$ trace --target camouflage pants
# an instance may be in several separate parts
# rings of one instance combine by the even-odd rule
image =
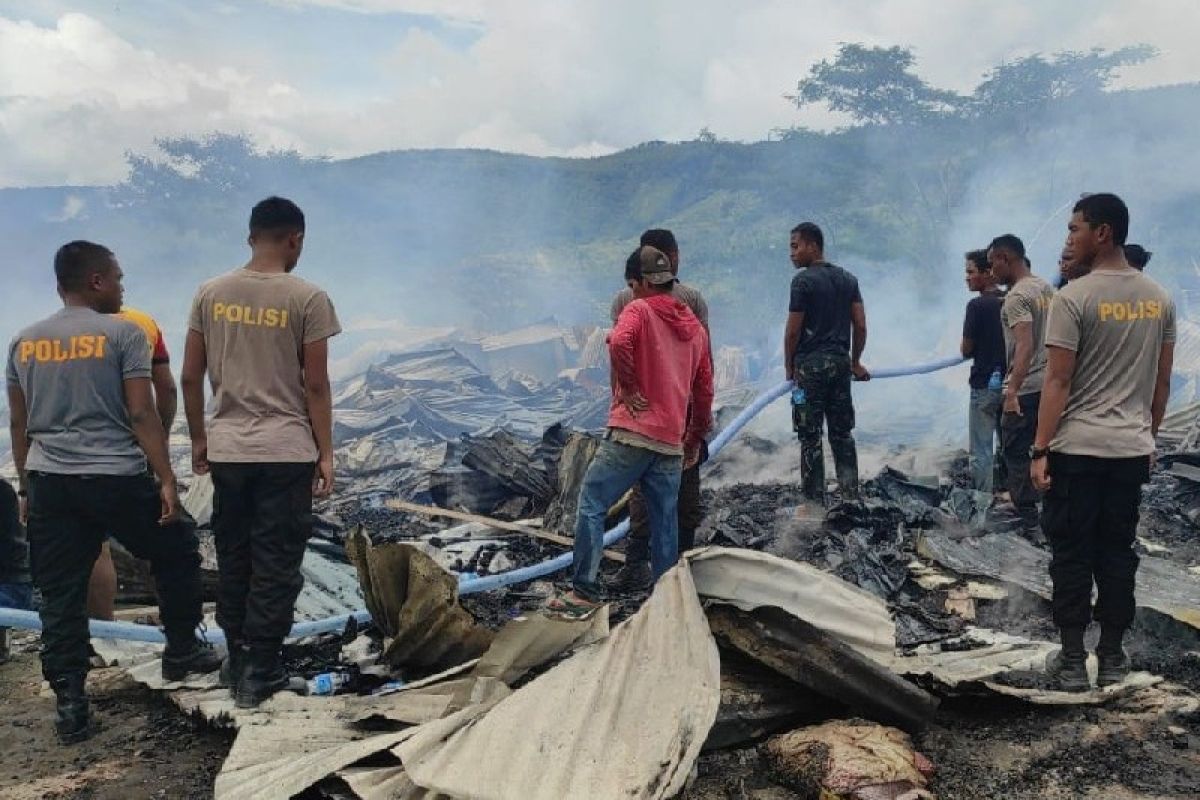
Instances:
[[[852,434],[855,418],[851,388],[852,375],[849,354],[817,353],[797,359],[795,378],[797,386],[805,391],[804,404],[793,405],[793,425],[801,445],[801,471],[803,492],[808,499],[823,501],[825,496],[825,472],[822,438],[824,426],[828,425],[828,436],[834,459],[838,482],[843,498],[858,497],[859,484],[856,447]]]

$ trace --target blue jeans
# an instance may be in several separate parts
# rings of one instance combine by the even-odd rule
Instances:
[[[678,556],[678,527],[677,508],[682,462],[682,457],[662,455],[649,450],[605,440],[601,444],[587,471],[580,490],[575,531],[573,589],[582,596],[594,600],[601,598],[602,590],[597,578],[602,552],[604,525],[608,511],[631,487],[640,483],[649,516],[651,537],[651,567],[656,580],[676,563]]]
[[[994,458],[996,441],[1003,402],[1001,390],[979,389],[972,388],[970,396],[969,429],[970,465],[973,486],[976,491],[989,493],[993,491]]]
[[[20,584],[14,583],[0,583],[0,607],[13,608],[23,610],[33,610],[32,585],[25,583]]]

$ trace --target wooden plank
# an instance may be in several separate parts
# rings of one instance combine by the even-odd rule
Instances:
[[[534,537],[573,548],[574,539],[523,525],[469,513],[434,507],[420,505],[400,500],[387,500],[384,505],[389,509],[419,514],[432,517],[444,517],[464,522],[480,524],[507,532]],[[624,554],[606,549],[602,555],[621,564],[626,560]]]

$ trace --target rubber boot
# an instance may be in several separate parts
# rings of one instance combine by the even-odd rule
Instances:
[[[1098,663],[1097,686],[1103,687],[1121,683],[1128,675],[1130,671],[1130,661],[1122,646],[1125,629],[1108,626],[1102,626],[1100,640],[1096,649]]]
[[[280,648],[268,648],[254,647],[245,651],[243,670],[234,690],[234,696],[236,707],[246,709],[255,708],[277,692],[288,688],[290,684],[289,677],[282,668]]]
[[[190,674],[204,674],[213,672],[221,667],[222,658],[209,643],[198,640],[190,629],[186,635],[167,633],[168,642],[161,659],[162,677],[164,681],[182,681]]]
[[[92,735],[96,728],[91,717],[88,700],[85,689],[86,673],[74,673],[58,677],[49,682],[56,696],[55,730],[61,744],[68,745],[84,741]]]

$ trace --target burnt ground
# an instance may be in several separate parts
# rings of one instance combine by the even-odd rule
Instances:
[[[1150,702],[1161,690],[1152,689],[1144,702],[1116,708],[1052,708],[993,698],[947,699],[932,727],[915,738],[915,744],[938,768],[931,789],[943,800],[982,800],[986,798],[1079,798],[1086,800],[1162,800],[1200,797],[1200,713],[1175,717]],[[59,748],[51,728],[52,696],[41,693],[35,652],[21,652],[11,664],[0,666],[0,798],[211,798],[212,784],[232,741],[231,732],[207,730],[184,717],[166,699],[141,688],[115,670],[93,671],[88,686],[106,729],[93,740],[71,748]],[[891,478],[872,487],[866,510],[840,509],[824,529],[794,522],[799,496],[795,485],[735,485],[704,493],[709,512],[697,539],[766,550],[812,562],[892,602],[911,640],[936,639],[962,623],[943,609],[945,592],[924,592],[908,579],[906,566],[913,553],[910,531],[938,523],[926,501],[939,491]],[[1195,630],[1154,612],[1141,612],[1127,643],[1135,667],[1166,677],[1176,693],[1200,692],[1200,637]],[[776,781],[756,746],[703,754],[685,798],[690,800],[802,798]],[[1143,519],[1143,533],[1181,563],[1200,563],[1200,540],[1193,526],[1173,506],[1175,483],[1159,479],[1149,492]],[[976,602],[978,625],[1041,639],[1055,638],[1048,602],[1011,588],[1008,600]],[[541,608],[552,591],[567,586],[568,575],[561,573],[548,580],[464,598],[463,605],[484,624],[497,629],[515,616]],[[289,667],[306,676],[335,667],[341,642],[335,636],[314,648],[288,650]],[[505,554],[520,566],[562,552],[559,547],[515,537]],[[645,596],[611,596],[614,623],[635,612]],[[486,551],[465,568],[487,573]],[[605,559],[601,574],[611,580],[619,566]],[[407,520],[401,529],[410,534],[420,527]]]
[[[9,800],[55,800],[75,797],[90,800],[130,800],[134,798],[163,798],[187,800],[212,797],[214,779],[232,744],[233,732],[212,730],[187,718],[164,696],[147,690],[117,669],[95,670],[89,675],[88,689],[103,729],[89,741],[68,747],[59,746],[52,727],[54,700],[48,689],[43,693],[37,652],[25,645],[9,662],[0,666],[0,775],[0,796]],[[26,635],[17,641],[36,643]]]

